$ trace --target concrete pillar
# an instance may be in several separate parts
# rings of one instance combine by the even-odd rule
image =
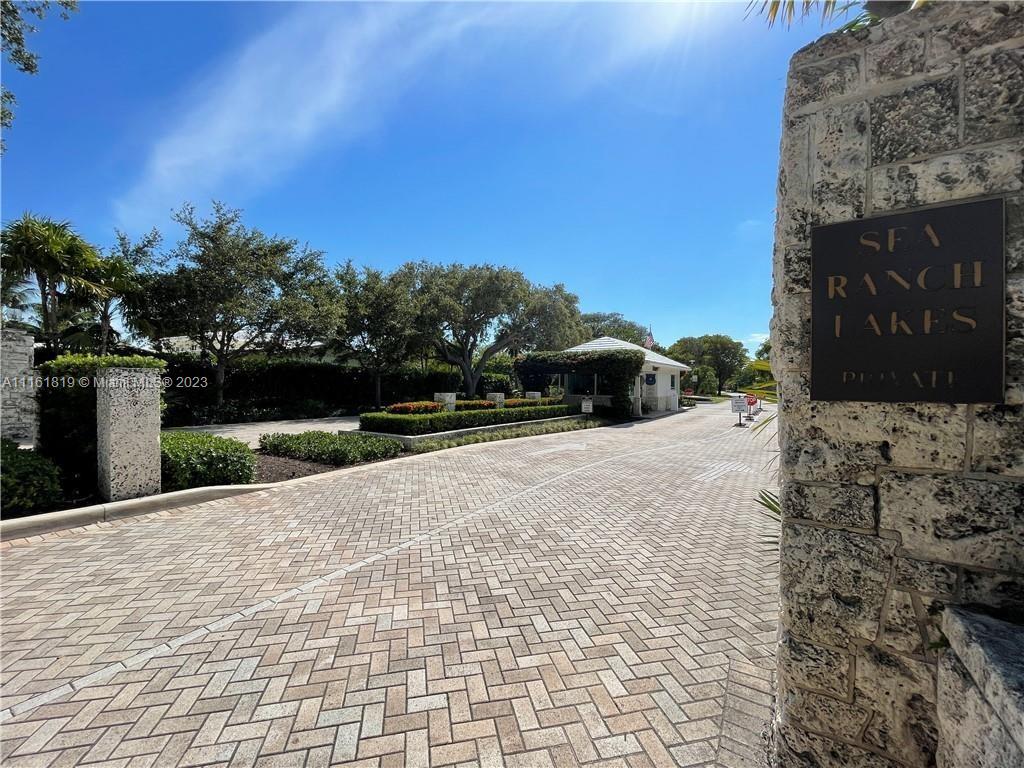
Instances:
[[[440,403],[444,404],[446,411],[455,411],[456,393],[452,392],[453,393],[434,393],[433,400]]]
[[[504,407],[505,402],[505,397],[504,393],[498,392],[492,393],[487,393],[485,398],[489,401],[495,402],[498,408]]]
[[[34,445],[38,434],[38,409],[34,376],[36,372],[33,368],[34,342],[32,334],[17,328],[3,328],[0,343],[0,376],[3,385],[0,394],[0,436],[28,446]]]
[[[160,373],[151,369],[110,368],[96,372],[98,486],[101,497],[108,502],[160,493],[161,488],[160,429]]]
[[[525,393],[526,399],[539,399],[543,396],[541,392],[533,391],[529,391]]]

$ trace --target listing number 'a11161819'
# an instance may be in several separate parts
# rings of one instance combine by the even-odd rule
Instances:
[[[811,267],[811,400],[834,401],[998,403],[1004,399],[1005,313],[1004,214],[1002,200],[984,200],[817,227],[812,230]]]

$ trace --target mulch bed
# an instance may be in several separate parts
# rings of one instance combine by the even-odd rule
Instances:
[[[323,464],[282,457],[271,456],[257,452],[256,482],[261,483],[282,481],[321,473],[335,470],[340,468],[332,465]]]

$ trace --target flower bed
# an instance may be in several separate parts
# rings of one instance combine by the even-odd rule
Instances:
[[[419,435],[468,428],[559,417],[577,414],[580,410],[578,405],[554,405],[549,406],[507,408],[403,415],[386,413],[365,413],[360,416],[360,430],[405,435]]]
[[[385,411],[390,414],[410,414],[433,413],[442,411],[444,407],[443,403],[431,401],[413,401],[411,402],[398,403],[387,406]]]
[[[396,440],[348,432],[336,433],[320,431],[308,431],[297,434],[287,434],[277,433],[260,435],[260,446],[263,451],[271,455],[340,466],[391,458],[402,452],[402,445]]]
[[[485,400],[455,400],[455,411],[478,410],[484,410],[496,408],[497,404],[493,401]]]
[[[428,439],[417,444],[411,449],[415,453],[423,453],[461,446],[509,439],[567,432],[606,426],[613,422],[597,419],[581,421],[561,421],[505,427],[494,431],[477,433],[448,439]]]

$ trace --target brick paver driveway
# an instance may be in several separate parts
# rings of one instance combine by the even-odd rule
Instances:
[[[772,527],[750,500],[771,479],[763,472],[767,457],[749,431],[732,428],[727,406],[711,406],[668,418],[626,426],[474,446],[353,469],[260,493],[4,545],[2,579],[3,766],[333,765],[390,766],[756,765],[761,751],[759,733],[768,712],[776,607],[775,559],[760,540]]]

